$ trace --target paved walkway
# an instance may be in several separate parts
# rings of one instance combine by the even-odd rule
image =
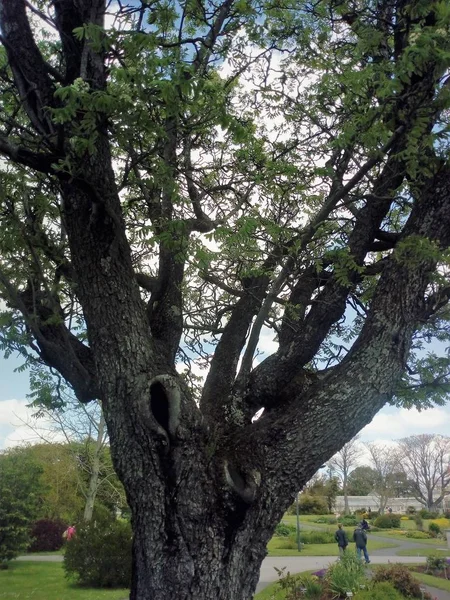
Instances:
[[[336,556],[321,557],[303,556],[285,556],[283,557],[268,557],[263,561],[260,574],[260,579],[256,591],[259,592],[271,583],[277,580],[278,576],[275,567],[279,569],[286,567],[286,570],[292,573],[296,573],[313,570],[318,570],[326,567],[337,560]],[[371,553],[371,563],[375,564],[396,563],[394,562],[410,563],[425,562],[426,558],[417,556],[409,557],[400,557],[393,555],[380,554],[383,550],[378,550]],[[51,562],[63,562],[63,555],[30,555],[17,557],[17,560],[22,561]],[[436,600],[450,600],[450,593],[426,586],[428,590]],[[405,546],[400,542],[401,548]],[[397,550],[391,548],[390,551]]]

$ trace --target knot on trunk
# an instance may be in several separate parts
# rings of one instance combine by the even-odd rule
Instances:
[[[249,504],[255,500],[257,492],[261,483],[261,473],[255,469],[253,469],[247,472],[244,472],[231,463],[225,460],[224,465],[225,479],[230,488],[245,502]]]
[[[166,435],[175,436],[179,423],[180,414],[181,396],[179,388],[175,378],[170,375],[163,374],[153,378],[150,383],[150,406],[153,416]]]

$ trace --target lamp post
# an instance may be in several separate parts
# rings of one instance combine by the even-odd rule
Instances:
[[[297,491],[296,496],[296,517],[297,537],[297,546],[299,553],[301,550],[300,532],[299,511],[299,494]]]

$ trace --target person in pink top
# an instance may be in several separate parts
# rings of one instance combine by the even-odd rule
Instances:
[[[75,525],[70,525],[64,533],[63,535],[66,540],[69,541],[74,536],[76,532]]]

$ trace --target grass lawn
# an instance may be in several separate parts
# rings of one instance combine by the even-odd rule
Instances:
[[[7,570],[0,570],[0,600],[123,600],[128,597],[128,590],[111,590],[83,588],[70,583],[65,579],[62,563],[42,562],[16,562],[12,561]]]
[[[280,546],[286,544],[286,538],[275,537],[268,543],[268,556],[338,556],[338,548],[336,543],[326,544],[307,544],[302,546],[301,552],[298,552],[297,548],[280,548]],[[368,549],[369,553],[374,550],[385,548],[396,547],[396,544],[392,544],[379,541],[369,541]],[[349,551],[354,552],[355,550],[354,544],[350,542]]]
[[[311,526],[315,528],[325,529],[326,530],[330,528],[337,528],[337,525],[333,525],[325,523],[315,523],[311,520],[318,517],[315,515],[305,515],[300,517],[300,524],[301,526],[305,524]],[[283,523],[296,526],[296,515],[286,515],[282,519]]]
[[[38,556],[57,555],[64,555],[66,549],[62,548],[61,549],[56,551],[28,552],[25,554],[28,556]]]
[[[398,551],[396,555],[403,556],[426,556],[435,555],[443,557],[450,556],[450,549],[444,550],[440,550],[433,548],[414,548],[412,549],[407,549]]]
[[[438,547],[445,547],[446,543],[446,540],[432,538],[428,539],[419,539],[407,537],[398,530],[388,530],[379,531],[369,534],[369,539],[373,536],[374,539],[378,536],[381,536],[401,541],[415,543]]]
[[[450,592],[450,580],[447,580],[429,575],[427,574],[419,573],[412,571],[415,578],[426,585],[440,589]]]

